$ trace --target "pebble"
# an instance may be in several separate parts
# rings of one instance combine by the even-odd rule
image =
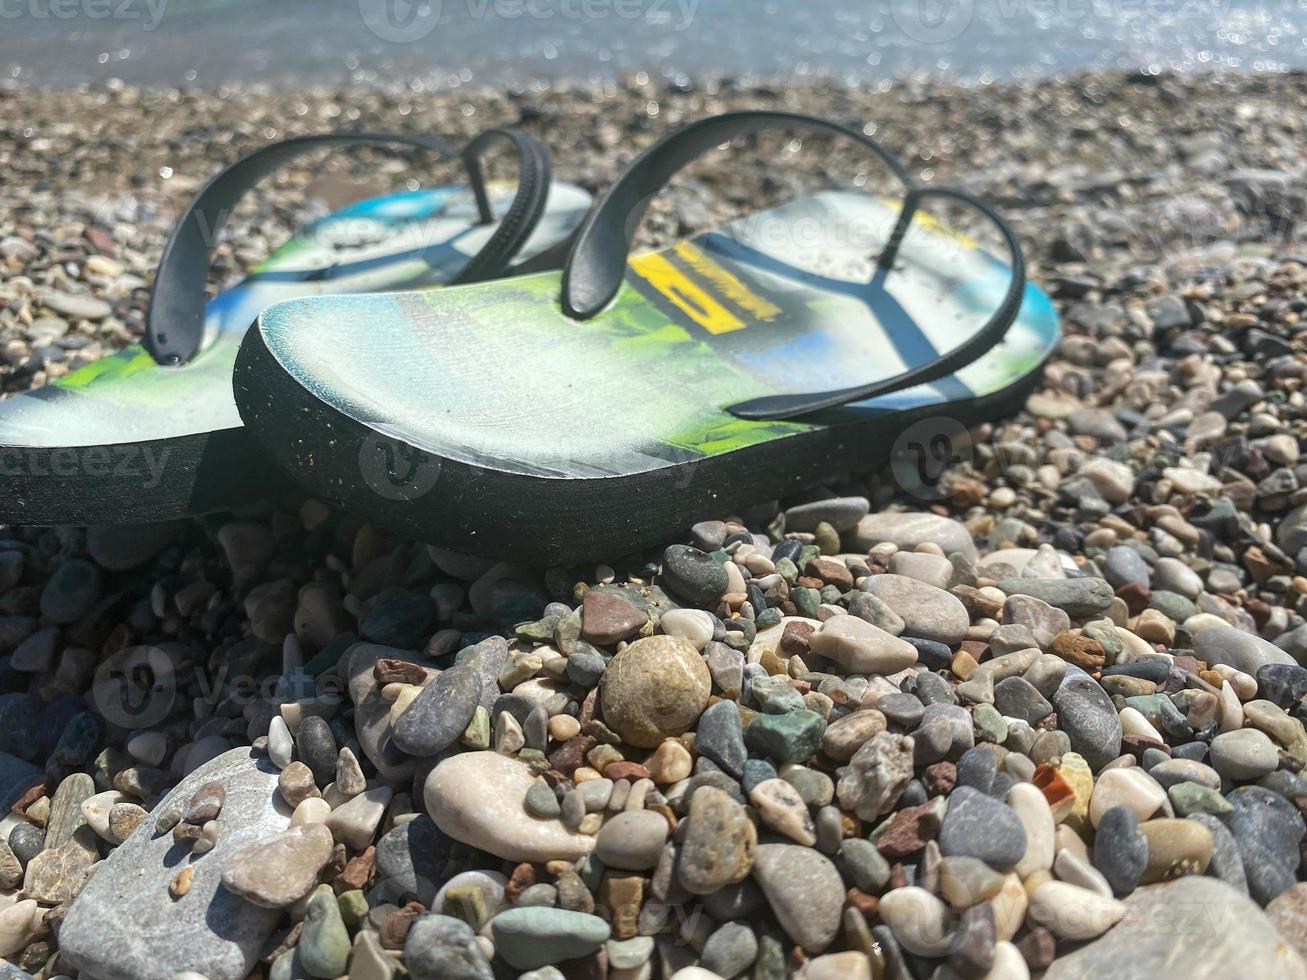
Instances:
[[[50,577],[41,593],[40,608],[42,616],[50,622],[61,625],[74,623],[85,615],[100,596],[103,588],[102,575],[97,566],[88,561],[75,559],[61,564]]]
[[[662,571],[663,582],[673,593],[694,605],[702,607],[712,607],[722,598],[728,587],[728,576],[721,564],[699,549],[683,545],[672,545],[666,549],[663,556]]]
[[[1124,805],[1115,805],[1100,813],[1092,853],[1093,866],[1106,878],[1117,898],[1127,896],[1137,887],[1148,865],[1148,839],[1139,831],[1139,819],[1133,809]]]
[[[680,637],[654,636],[638,640],[616,655],[609,664],[600,686],[600,698],[605,722],[629,744],[653,749],[670,735],[678,735],[694,727],[705,707],[711,691],[711,678],[707,666],[692,643]]]
[[[1113,926],[1125,915],[1126,905],[1119,900],[1101,895],[1096,892],[1058,881],[1048,881],[1036,887],[1030,895],[1029,916],[1032,922],[1039,924],[1061,939],[1080,941],[1097,938]]]
[[[424,783],[424,798],[429,815],[442,832],[459,841],[511,861],[545,862],[553,859],[578,860],[594,849],[595,838],[568,830],[561,823],[535,819],[525,811],[524,799],[536,779],[527,765],[519,760],[488,751],[465,752],[445,759],[433,768]]]
[[[789,507],[784,513],[786,530],[793,532],[814,532],[820,523],[827,523],[840,533],[856,529],[871,507],[866,497],[834,497]]]
[[[1090,977],[1109,976],[1123,980],[1151,980],[1159,976],[1194,977],[1270,977],[1301,980],[1307,973],[1299,956],[1280,939],[1268,918],[1255,904],[1218,879],[1188,875],[1172,882],[1140,889],[1123,904],[1124,914],[1113,928],[1100,939],[1058,957],[1045,974],[1045,980],[1079,980]]]
[[[847,673],[866,674],[894,674],[916,663],[918,655],[914,646],[854,615],[834,616],[809,638],[809,647],[813,653],[831,660]]]
[[[757,938],[752,928],[741,922],[728,922],[717,928],[707,939],[700,954],[700,967],[727,980],[738,976],[750,967],[757,956],[758,948]]]
[[[234,749],[215,758],[181,781],[154,810],[156,814],[172,806],[178,809],[205,783],[220,782],[225,790],[222,821],[227,831],[203,860],[187,895],[174,901],[168,889],[177,872],[175,846],[170,834],[158,835],[149,820],[102,862],[69,911],[60,929],[60,954],[72,967],[109,980],[158,975],[175,976],[185,970],[201,971],[210,980],[243,980],[253,966],[263,943],[279,923],[282,912],[253,904],[219,886],[225,866],[246,847],[276,835],[287,827],[288,815],[275,801],[276,770],[269,762],[245,749]],[[211,927],[214,919],[224,924],[220,932]],[[330,851],[330,835],[324,831],[326,848]],[[158,929],[159,921],[167,921],[168,929]]]
[[[838,872],[829,859],[812,849],[793,844],[765,844],[758,846],[753,863],[753,873],[779,923],[789,937],[809,954],[822,952],[833,942],[838,932],[844,901],[844,888]]]
[[[951,951],[954,938],[948,907],[925,888],[910,886],[891,890],[880,898],[880,916],[893,931],[895,939],[908,951],[920,956],[939,957]]]
[[[447,748],[463,734],[482,698],[482,679],[474,668],[465,662],[444,671],[412,700],[394,725],[393,740],[396,747],[411,755],[422,757],[435,755]]]
[[[1139,767],[1130,766],[1114,768],[1103,772],[1094,787],[1089,810],[1090,821],[1096,828],[1107,811],[1119,806],[1127,808],[1140,820],[1146,820],[1166,804],[1167,798],[1165,790],[1149,774]]]
[[[1295,871],[1299,863],[1299,847],[1305,832],[1303,819],[1295,806],[1278,794],[1259,786],[1245,786],[1235,790],[1227,796],[1234,809],[1224,820],[1238,848],[1250,895],[1263,906],[1295,884]]]
[[[316,884],[318,873],[330,858],[333,842],[331,832],[321,824],[308,824],[288,829],[267,839],[243,848],[232,855],[222,873],[222,883],[227,890],[258,906],[271,909],[284,908],[306,896]]]
[[[700,716],[696,730],[695,749],[698,754],[710,760],[726,772],[737,778],[742,776],[747,755],[739,709],[734,701],[722,700],[709,706]],[[669,740],[661,743],[658,751],[671,755],[679,743]],[[690,761],[687,753],[684,761],[687,768]],[[662,782],[671,782],[675,779],[667,778]]]
[[[414,980],[493,980],[493,972],[472,930],[465,921],[451,916],[431,913],[419,916],[409,929],[404,944],[404,965]]]
[[[637,810],[618,813],[605,822],[596,837],[595,856],[607,867],[633,871],[647,870],[656,867],[669,833],[669,825],[662,815],[650,810]]]
[[[677,869],[679,883],[689,894],[706,895],[742,880],[749,872],[755,861],[757,831],[746,810],[725,791],[714,786],[703,786],[696,790],[690,802]]]
[[[588,955],[602,947],[611,935],[609,924],[597,916],[565,909],[535,907],[507,909],[497,914],[490,922],[496,953],[517,970],[529,970]]]
[[[1273,772],[1279,766],[1279,757],[1275,746],[1265,734],[1255,729],[1246,728],[1217,735],[1212,741],[1209,749],[1211,764],[1222,776],[1235,781],[1253,781]]]
[[[304,970],[313,977],[334,978],[343,974],[347,965],[351,946],[348,932],[342,919],[337,899],[329,885],[321,885],[314,892],[307,905],[297,946],[297,955]]]
[[[1173,879],[1183,875],[1204,873],[1210,862],[1214,846],[1211,833],[1202,825],[1191,820],[1160,818],[1143,823],[1139,829],[1148,843],[1148,859],[1142,882],[1146,885]]]
[[[1100,769],[1120,753],[1122,731],[1119,716],[1111,700],[1099,685],[1088,676],[1068,676],[1052,697],[1053,705],[1058,714],[1059,727],[1068,734],[1073,750],[1083,756],[1094,770]]]
[[[756,809],[763,823],[771,829],[800,844],[811,847],[817,843],[816,831],[806,803],[790,783],[778,778],[762,780],[749,790],[749,800]]]
[[[859,550],[866,551],[885,541],[904,549],[913,549],[925,543],[937,544],[945,554],[959,552],[969,559],[975,559],[976,551],[974,541],[964,525],[956,521],[929,513],[884,512],[869,515],[859,520],[854,533],[854,544]]]
[[[1027,849],[1027,838],[1022,822],[1012,808],[980,791],[968,786],[958,786],[951,795],[939,834],[940,851],[945,857],[960,856],[977,858],[996,868],[1004,870],[1012,868],[1020,862]]]
[[[962,604],[956,597],[940,588],[900,575],[885,574],[870,576],[862,588],[883,601],[904,620],[904,632],[912,636],[956,646],[965,637],[970,626],[970,617]]]

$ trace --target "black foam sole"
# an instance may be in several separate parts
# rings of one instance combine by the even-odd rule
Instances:
[[[0,447],[0,522],[40,526],[150,523],[218,511],[276,495],[291,485],[245,428],[237,427],[181,437],[124,444],[48,448]]]
[[[1037,384],[1044,362],[1010,387],[988,395],[869,418],[845,411],[842,417],[855,419],[704,459],[626,476],[577,479],[526,476],[439,457],[393,439],[323,403],[290,376],[267,349],[258,328],[245,336],[234,373],[234,391],[241,416],[269,456],[302,486],[325,500],[402,534],[465,554],[537,564],[576,562],[624,555],[680,537],[694,521],[732,514],[749,505],[790,495],[822,481],[833,472],[869,471],[887,462],[897,435],[913,422],[934,416],[959,420],[966,427],[1016,412]]]

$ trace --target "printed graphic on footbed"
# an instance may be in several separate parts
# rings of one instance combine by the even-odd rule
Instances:
[[[498,224],[478,225],[474,197],[465,186],[450,186],[379,197],[352,204],[318,221],[274,253],[241,282],[213,298],[206,307],[206,344],[191,361],[178,367],[160,366],[141,345],[133,345],[89,364],[45,386],[0,401],[0,446],[28,448],[112,445],[182,436],[242,426],[231,392],[232,371],[241,338],[265,306],[297,296],[403,288],[441,283],[451,277],[483,246]],[[556,182],[549,189],[546,210],[517,259],[524,260],[565,238],[584,216],[591,202],[588,193],[573,185]],[[492,182],[487,189],[496,214],[503,215],[511,202],[517,185]]]
[[[893,227],[898,205],[853,192],[830,192],[790,202],[668,249],[631,259],[622,289],[608,309],[586,322],[569,319],[559,308],[560,273],[554,272],[443,291],[304,299],[272,306],[260,317],[265,345],[283,369],[322,402],[382,433],[444,458],[513,473],[572,478],[633,474],[742,448],[839,421],[998,393],[1041,365],[1059,336],[1056,313],[1044,292],[1029,284],[1019,316],[1000,345],[952,377],[795,421],[747,421],[730,416],[724,407],[760,395],[835,389],[889,377],[953,348],[983,325],[1009,288],[1010,268],[978,244],[923,214],[914,221],[889,277],[876,277],[874,263]]]

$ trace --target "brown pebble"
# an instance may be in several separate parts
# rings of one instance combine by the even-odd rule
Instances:
[[[782,634],[777,646],[777,652],[787,658],[795,655],[804,656],[809,653],[809,639],[816,629],[808,623],[791,621],[782,629]]]
[[[349,860],[340,874],[335,877],[332,882],[333,891],[338,895],[347,891],[364,889],[371,878],[373,872],[375,857],[375,846],[369,846],[365,851]]]
[[[1052,933],[1042,927],[1033,926],[1020,939],[1016,939],[1014,943],[1033,975],[1048,969],[1056,955],[1056,940]]]
[[[637,921],[644,894],[645,879],[640,874],[620,875],[610,873],[605,875],[600,885],[598,898],[600,906],[608,910],[614,938],[621,940],[633,938],[637,933]]]
[[[927,803],[898,811],[891,819],[890,824],[876,841],[877,848],[884,857],[892,861],[905,858],[917,852],[938,835],[941,826],[936,803]]]
[[[603,769],[604,777],[615,781],[622,779],[636,780],[650,778],[649,769],[638,763],[624,760],[611,763]]]
[[[25,814],[31,805],[47,795],[46,782],[42,781],[29,788],[18,797],[11,806],[11,811],[16,814]]]
[[[1088,636],[1075,634],[1064,630],[1055,636],[1051,648],[1051,652],[1065,660],[1088,671],[1096,670],[1104,665],[1105,653],[1098,641]]]
[[[396,910],[387,915],[383,921],[379,932],[381,943],[384,948],[395,949],[401,949],[412,925],[426,910],[424,906],[417,902],[410,902],[402,908]]]
[[[548,755],[549,766],[570,778],[580,766],[585,765],[585,754],[599,742],[595,738],[589,735],[579,735],[564,743]]]
[[[875,896],[865,892],[855,887],[850,887],[846,894],[847,901],[870,921],[874,921],[878,915],[879,907],[879,899]]]
[[[225,801],[225,790],[219,782],[209,782],[200,787],[190,798],[183,807],[182,818],[185,822],[200,825],[217,818]]]
[[[172,832],[174,841],[181,844],[192,843],[200,838],[203,829],[198,825],[185,823],[177,823]]]
[[[414,685],[419,685],[425,682],[427,675],[426,671],[421,665],[393,658],[381,658],[375,664],[373,670],[374,676],[379,686],[394,683]]]
[[[188,865],[182,869],[170,882],[169,891],[173,899],[179,899],[188,893],[192,884],[195,868]]]
[[[942,761],[930,765],[925,768],[923,775],[923,783],[929,795],[934,796],[949,794],[955,786],[956,778],[956,764],[946,761]]]
[[[505,887],[505,896],[509,904],[516,904],[518,898],[523,891],[536,883],[536,874],[534,866],[526,862],[516,865]]]

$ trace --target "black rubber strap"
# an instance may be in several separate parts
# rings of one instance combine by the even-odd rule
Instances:
[[[742,111],[722,114],[694,122],[661,139],[635,158],[594,208],[582,226],[565,267],[562,285],[562,309],[575,319],[588,319],[603,309],[619,291],[625,272],[631,241],[650,199],[682,168],[705,153],[738,136],[771,130],[803,128],[856,141],[880,158],[907,187],[912,182],[907,171],[894,156],[866,135],[823,119],[797,114],[768,111]]]
[[[996,213],[971,195],[949,189],[918,187],[899,159],[865,134],[819,118],[798,114],[763,111],[727,113],[693,123],[660,140],[634,160],[584,221],[563,272],[561,304],[564,312],[575,319],[588,319],[601,311],[620,290],[633,235],[650,199],[684,166],[706,152],[738,136],[769,130],[801,128],[853,140],[882,160],[905,187],[904,201],[888,245],[878,260],[877,275],[887,275],[922,199],[932,196],[953,198],[979,209],[998,226],[1012,255],[1013,280],[1000,308],[977,333],[953,351],[889,379],[857,387],[807,394],[767,396],[730,406],[727,410],[741,418],[765,420],[793,417],[942,378],[980,357],[1000,340],[1018,313],[1025,286],[1024,259],[1014,233]]]
[[[1026,281],[1024,257],[1015,233],[1001,217],[981,201],[961,191],[940,187],[917,187],[909,190],[889,242],[879,257],[876,275],[885,276],[891,269],[909,226],[923,199],[929,197],[951,198],[976,208],[997,226],[1010,253],[1012,278],[1002,302],[986,323],[962,344],[932,361],[909,369],[895,376],[864,385],[822,392],[766,396],[728,406],[727,411],[741,419],[770,420],[792,418],[942,379],[973,362],[990,350],[1000,341],[1015,320],[1024,297]]]
[[[521,171],[517,194],[495,234],[454,280],[469,283],[501,274],[533,230],[544,207],[550,178],[547,149],[530,135],[516,129],[496,129],[483,132],[463,151],[438,136],[368,133],[334,133],[293,138],[258,149],[227,167],[199,191],[176,223],[166,245],[153,284],[146,317],[145,346],[160,364],[183,364],[198,352],[203,342],[206,280],[211,254],[221,228],[236,204],[259,180],[299,155],[325,147],[402,144],[428,150],[442,157],[461,157],[476,199],[480,224],[494,221],[478,157],[493,141],[506,140],[518,150]]]

